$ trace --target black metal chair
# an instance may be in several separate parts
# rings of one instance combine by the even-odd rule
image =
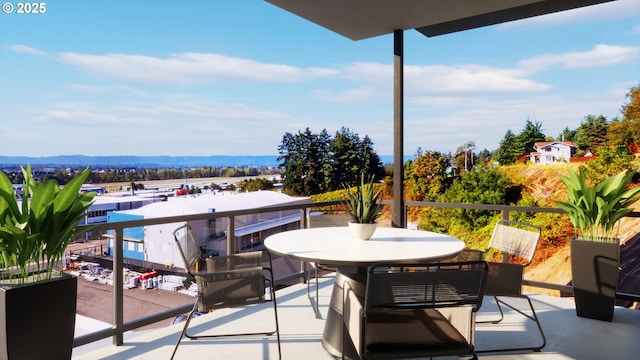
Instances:
[[[546,345],[546,339],[541,325],[530,298],[522,293],[524,268],[532,262],[541,233],[541,227],[524,222],[505,220],[501,220],[495,225],[489,245],[486,250],[464,250],[462,256],[468,259],[474,258],[479,260],[485,258],[485,254],[492,249],[503,253],[503,262],[496,262],[488,261],[489,271],[485,292],[485,296],[493,296],[500,314],[499,318],[495,319],[479,321],[479,323],[489,323],[498,324],[504,320],[503,306],[510,308],[535,323],[539,332],[542,343],[538,345],[508,348],[482,349],[475,350],[479,353],[493,352],[531,350],[538,352]],[[530,314],[505,301],[510,297],[525,299],[529,305]]]
[[[197,298],[193,308],[186,318],[185,324],[171,356],[174,357],[183,337],[194,340],[201,339],[207,339],[230,336],[271,335],[276,334],[279,358],[281,358],[281,349],[279,328],[271,258],[269,253],[260,251],[222,256],[216,256],[204,257],[192,234],[191,230],[187,225],[174,231],[174,238],[179,254],[190,277],[195,280],[197,287]],[[224,334],[189,334],[187,330],[192,318],[196,312],[208,312],[216,309],[257,304],[271,301],[273,305],[275,328],[261,332]],[[198,271],[203,261],[206,262],[206,270]],[[184,232],[183,236],[178,235]]]
[[[441,356],[457,356],[470,355],[477,359],[474,349],[475,315],[482,303],[488,268],[484,261],[438,264],[417,264],[377,265],[371,266],[368,272],[364,298],[349,286],[348,282],[344,283],[344,303],[343,316],[345,332],[343,336],[343,359],[346,347],[355,347],[359,359],[390,359]]]

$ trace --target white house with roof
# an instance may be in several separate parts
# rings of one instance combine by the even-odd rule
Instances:
[[[570,162],[571,157],[576,153],[577,147],[574,142],[565,141],[563,142],[557,141],[551,142],[536,142],[534,145],[534,151],[530,153],[530,160],[532,163],[543,164],[551,164],[566,163]]]
[[[174,230],[183,229],[186,224],[192,229],[193,236],[203,250],[224,255],[226,250],[227,217],[211,220],[203,220],[155,225],[125,229],[124,234],[124,258],[166,265],[182,267],[174,241]],[[169,198],[165,201],[153,203],[139,208],[125,211],[116,211],[108,213],[108,221],[112,222],[198,214],[209,212],[222,212],[257,208],[270,206],[312,203],[309,197],[293,197],[274,191],[259,191],[245,193],[213,192]],[[234,231],[237,247],[247,248],[258,245],[269,234],[269,230],[295,223],[300,221],[300,210],[294,210],[257,214],[239,215],[235,217]],[[113,252],[113,240],[109,239],[109,250]],[[178,234],[179,238],[185,234]]]

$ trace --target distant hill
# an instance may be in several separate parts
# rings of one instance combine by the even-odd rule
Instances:
[[[222,155],[200,156],[96,156],[74,155],[60,155],[58,156],[35,157],[19,156],[0,156],[0,167],[23,165],[30,164],[34,166],[67,166],[133,168],[176,168],[213,166],[214,167],[243,167],[247,166],[260,167],[278,167],[277,155]],[[393,162],[393,156],[381,156],[381,161],[385,164]],[[406,161],[413,157],[404,157]]]
[[[59,156],[35,157],[20,157],[0,156],[0,166],[30,164],[33,166],[80,166],[103,167],[124,167],[147,168],[169,168],[202,167],[208,166],[221,167],[225,166],[236,167],[252,166],[261,167],[272,167],[278,165],[277,156],[263,155],[241,155],[237,156],[227,155],[199,156],[96,156],[74,155],[61,155]]]

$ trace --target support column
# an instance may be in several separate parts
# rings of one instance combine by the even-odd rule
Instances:
[[[404,178],[403,149],[404,145],[403,122],[404,118],[403,107],[403,84],[404,80],[403,75],[403,30],[395,30],[394,33],[394,154],[393,177],[393,188],[392,227],[406,227],[404,194],[403,188]]]

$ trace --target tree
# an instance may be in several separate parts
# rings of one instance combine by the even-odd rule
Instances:
[[[278,160],[283,180],[283,192],[306,196],[340,189],[343,184],[354,185],[361,174],[365,173],[377,180],[382,180],[385,174],[385,170],[379,157],[373,148],[373,143],[367,135],[361,140],[358,135],[343,126],[332,139],[326,130],[316,135],[307,128],[304,133],[300,132],[295,135],[288,133],[284,134],[282,143],[278,146],[279,154]]]
[[[598,182],[603,180],[605,176],[613,176],[624,170],[630,170],[632,167],[632,163],[635,157],[630,153],[626,147],[612,146],[601,146],[598,150],[597,155],[595,159],[587,163],[587,173],[590,179]]]
[[[509,200],[516,200],[514,199],[508,199],[508,195],[511,190],[512,185],[509,181],[506,174],[496,169],[491,169],[482,167],[477,170],[463,172],[460,177],[455,179],[452,184],[441,197],[440,201],[456,203],[497,204],[507,204]],[[478,228],[487,225],[494,215],[491,211],[485,210],[459,209],[455,211],[456,215],[456,219],[472,228]]]
[[[635,122],[640,121],[640,85],[630,89],[626,95],[629,100],[627,104],[623,105],[621,111],[623,115],[624,120]]]
[[[629,100],[628,104],[623,105],[621,111],[623,118],[622,120],[614,119],[609,125],[607,135],[607,139],[611,145],[618,146],[631,146],[638,147],[640,144],[640,86],[630,89],[626,96]]]
[[[546,140],[546,136],[542,132],[542,123],[537,121],[533,122],[529,120],[527,120],[524,127],[516,139],[516,143],[514,145],[514,152],[517,148],[517,152],[516,158],[524,153],[530,153],[534,148],[534,144],[537,142],[541,142]]]
[[[380,180],[384,179],[385,173],[384,167],[380,158],[374,149],[372,140],[366,135],[365,135],[361,142],[358,143],[357,148],[357,153],[360,160],[360,167],[359,172],[368,174],[376,180]]]
[[[468,141],[462,145],[463,146],[458,147],[454,156],[456,165],[458,169],[463,169],[466,171],[470,169],[475,165],[476,159],[474,159],[474,155],[473,151],[475,148],[475,142],[471,141]]]
[[[482,166],[487,166],[491,160],[492,154],[490,151],[485,148],[477,154],[477,164],[479,164]]]
[[[575,139],[576,134],[576,130],[571,130],[567,127],[566,126],[558,136],[557,141],[574,141]]]
[[[282,143],[278,147],[279,154],[278,160],[282,169],[283,192],[306,196],[323,192],[325,188],[324,181],[325,179],[323,165],[325,160],[324,155],[327,151],[327,144],[322,134],[327,133],[324,131],[320,136],[312,133],[308,127],[304,132],[299,132],[295,135],[287,132],[283,137]]]
[[[506,133],[501,141],[500,141],[498,149],[496,149],[493,155],[493,160],[497,162],[502,165],[514,164],[519,154],[516,143],[517,141],[516,135],[509,129]]]
[[[274,188],[273,181],[269,180],[265,178],[257,178],[253,179],[248,179],[241,181],[237,186],[242,189],[242,191],[250,192],[264,190],[270,190]]]
[[[411,169],[408,173],[405,181],[406,191],[406,196],[408,200],[425,201],[435,201],[446,189],[449,185],[449,177],[448,173],[449,165],[449,158],[436,151],[425,151],[423,155],[414,160],[411,165]]]
[[[343,183],[353,184],[355,180],[353,176],[360,167],[357,148],[359,140],[358,135],[353,133],[348,128],[342,127],[330,142],[328,148],[328,157],[325,161],[324,167],[326,176],[325,179],[326,188],[330,191],[340,189]]]
[[[593,115],[587,115],[576,131],[575,141],[578,148],[584,151],[589,150],[596,153],[599,147],[605,145],[607,142],[608,123],[605,117],[601,115],[597,116]]]

